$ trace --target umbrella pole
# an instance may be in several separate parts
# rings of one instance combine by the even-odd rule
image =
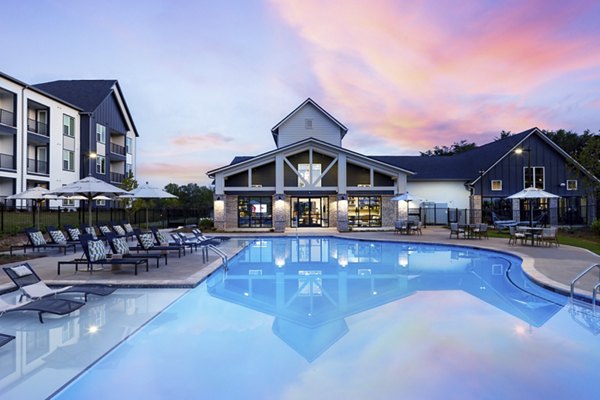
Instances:
[[[148,208],[146,204],[145,217],[146,215],[146,230],[150,229],[149,228],[148,217]]]
[[[530,211],[530,215],[529,226],[532,227],[533,219],[533,199],[530,199],[529,201]]]
[[[91,227],[93,226],[92,221],[92,200],[90,196],[90,199],[88,201],[88,208],[89,222],[89,226]]]
[[[37,206],[37,211],[36,209],[37,215],[37,228],[39,231],[40,227],[40,201],[38,200],[36,200]]]

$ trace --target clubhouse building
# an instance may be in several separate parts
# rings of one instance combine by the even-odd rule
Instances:
[[[237,156],[230,164],[207,172],[215,183],[214,214],[215,228],[222,230],[271,230],[281,232],[290,227],[334,227],[341,231],[356,229],[392,228],[398,218],[416,218],[429,223],[446,223],[451,219],[473,222],[486,221],[493,211],[508,218],[523,219],[529,215],[529,206],[537,213],[545,212],[547,224],[590,224],[597,214],[596,200],[599,181],[536,127],[453,156],[403,156],[391,155],[369,156],[344,148],[342,142],[349,129],[314,101],[309,98],[273,127],[271,131],[276,146],[274,150],[255,156]],[[508,196],[531,185],[557,195],[559,199],[507,200]],[[393,197],[407,192],[420,202],[396,201]]]

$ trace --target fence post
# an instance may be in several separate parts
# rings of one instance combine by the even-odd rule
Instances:
[[[62,225],[61,224],[61,210],[62,210],[60,206],[58,208],[58,221],[57,228],[60,229]]]

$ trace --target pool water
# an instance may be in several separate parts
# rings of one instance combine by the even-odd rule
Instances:
[[[228,270],[220,269],[197,288],[189,292],[55,395],[57,399],[162,399],[166,398],[241,399],[478,399],[594,398],[600,387],[597,377],[600,358],[598,319],[584,306],[569,305],[565,298],[531,284],[521,272],[519,259],[503,253],[451,246],[357,241],[334,238],[274,238],[255,240],[229,263]]]

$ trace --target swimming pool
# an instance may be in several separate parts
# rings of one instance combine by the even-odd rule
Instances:
[[[519,270],[520,259],[501,253],[452,246],[356,241],[334,238],[272,238],[255,240],[229,263],[229,270],[219,270],[198,287],[182,297],[56,395],[57,399],[131,398],[284,399],[372,399],[417,398],[421,399],[574,398],[594,395],[600,387],[596,371],[600,361],[596,319],[584,309],[568,306],[565,298],[531,284]]]

